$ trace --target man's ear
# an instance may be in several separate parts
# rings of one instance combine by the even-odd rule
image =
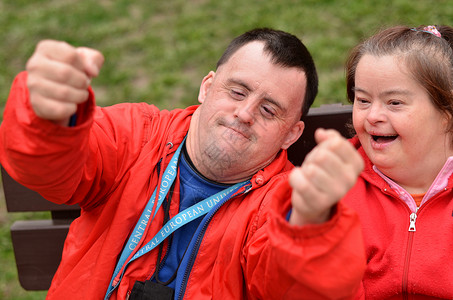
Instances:
[[[215,74],[215,72],[214,71],[210,71],[203,79],[200,86],[198,98],[199,103],[201,103],[202,104],[206,98],[209,90],[212,84]]]
[[[302,134],[304,130],[305,126],[304,122],[299,120],[290,130],[285,139],[283,145],[282,143],[281,149],[288,149],[291,145],[297,141]]]

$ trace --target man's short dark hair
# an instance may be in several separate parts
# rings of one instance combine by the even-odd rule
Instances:
[[[235,38],[229,45],[217,63],[217,68],[228,61],[231,56],[239,49],[250,42],[259,41],[264,42],[264,52],[271,55],[272,62],[283,67],[292,67],[300,69],[305,72],[307,83],[306,91],[301,110],[303,118],[306,114],[313,103],[318,91],[318,77],[314,62],[310,53],[300,39],[293,35],[283,31],[266,28],[259,28],[247,32]]]

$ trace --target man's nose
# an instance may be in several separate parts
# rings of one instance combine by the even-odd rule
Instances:
[[[235,117],[236,117],[243,123],[249,124],[250,125],[254,124],[255,120],[255,112],[257,108],[257,105],[253,103],[254,102],[248,99],[245,99],[245,100],[237,102],[237,106],[235,110]]]

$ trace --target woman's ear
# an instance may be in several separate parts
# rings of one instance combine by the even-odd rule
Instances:
[[[442,121],[443,125],[446,130],[447,133],[452,131],[453,127],[452,121],[453,123],[453,118],[450,112],[446,111],[444,111],[444,117],[443,115]]]
[[[214,71],[210,71],[203,79],[200,86],[198,98],[199,103],[201,103],[202,104],[206,98],[209,90],[212,84],[213,78],[214,80],[215,73]]]
[[[290,130],[286,137],[284,142],[281,147],[281,149],[288,149],[291,145],[297,141],[302,134],[304,130],[305,126],[304,122],[299,120]]]
[[[442,119],[442,122],[444,126],[446,129],[447,133],[452,131],[453,127],[453,117],[451,111],[447,109],[442,110],[442,111],[444,115]],[[453,90],[450,91],[452,98],[453,96]]]

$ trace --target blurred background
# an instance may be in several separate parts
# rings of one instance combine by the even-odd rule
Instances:
[[[313,0],[275,0],[271,1],[249,0],[166,0],[162,1],[58,0],[0,0],[0,112],[2,116],[12,81],[17,73],[23,70],[37,43],[43,39],[63,40],[75,46],[85,46],[97,49],[105,55],[105,63],[100,74],[92,83],[99,105],[104,106],[122,102],[151,102],[163,110],[196,104],[199,85],[203,76],[212,70],[227,44],[236,36],[255,27],[270,27],[287,31],[299,37],[306,45],[314,57],[320,79],[319,94],[313,106],[329,103],[347,103],[344,76],[344,63],[350,49],[360,41],[382,27],[400,24],[412,26],[434,24],[453,25],[453,0],[426,1],[414,0],[379,0],[357,1]],[[9,230],[13,220],[38,217],[32,214],[7,214],[1,186],[0,188],[0,299],[45,299],[45,292],[28,292],[23,290],[18,283]]]

